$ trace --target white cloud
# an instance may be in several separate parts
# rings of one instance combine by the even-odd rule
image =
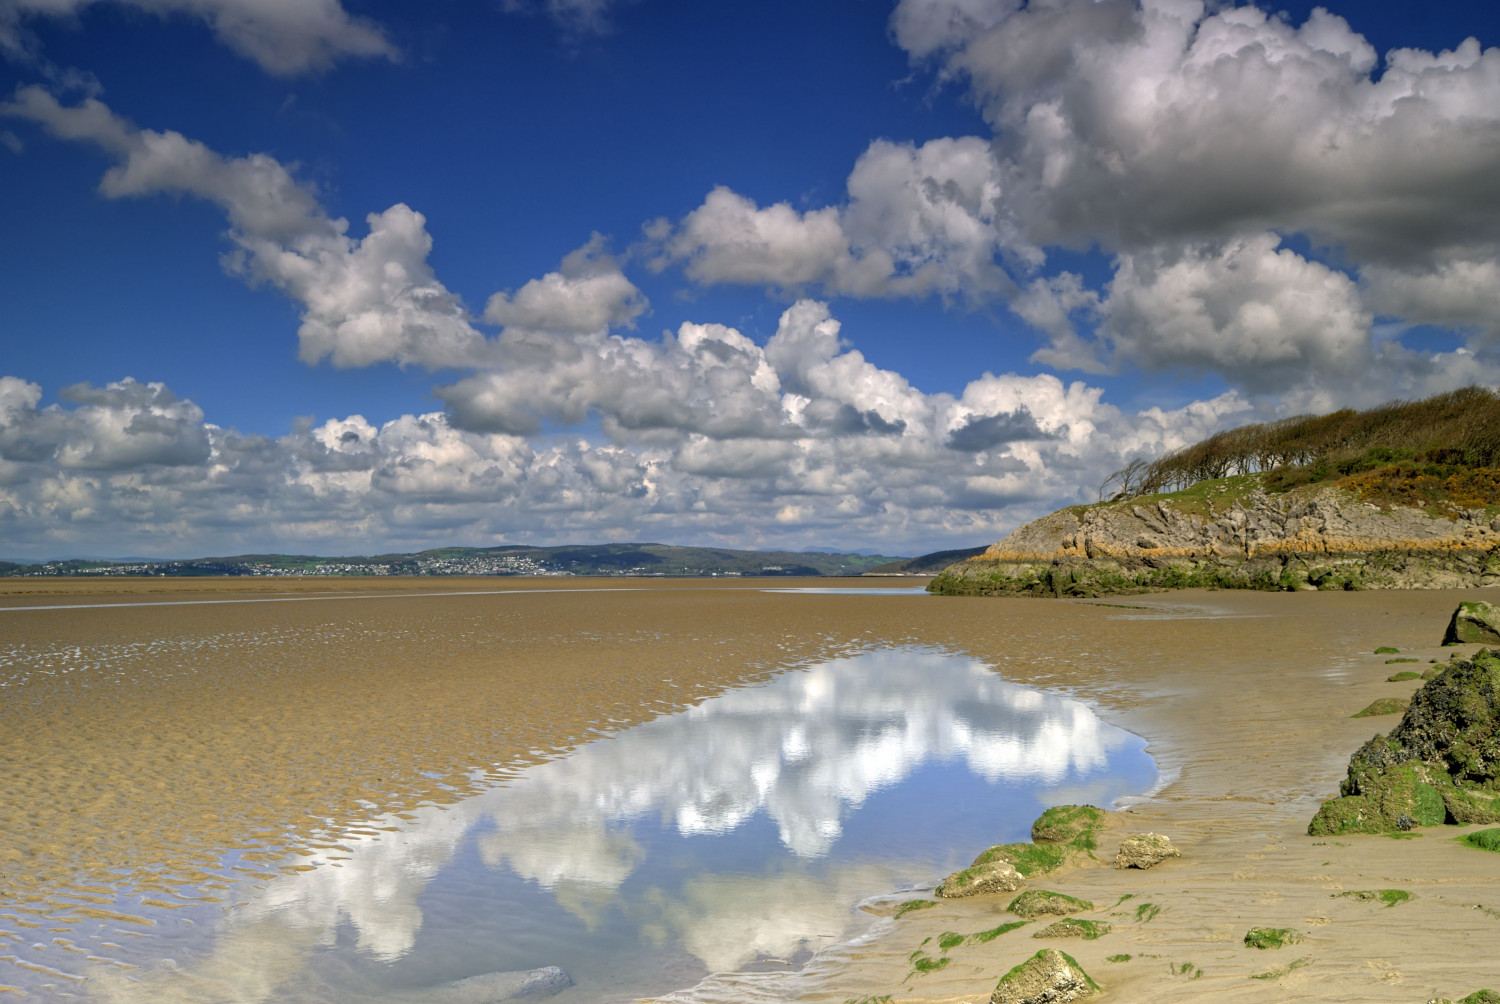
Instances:
[[[731,327],[688,324],[656,341],[612,335],[527,335],[528,361],[480,372],[440,390],[452,414],[405,415],[378,426],[357,415],[304,424],[279,439],[243,435],[207,423],[199,409],[161,387],[127,380],[104,388],[70,388],[63,404],[41,407],[41,387],[13,378],[0,379],[0,535],[45,555],[67,550],[114,551],[122,538],[140,553],[219,553],[276,548],[330,552],[367,548],[371,539],[415,548],[461,539],[560,540],[592,535],[738,546],[871,546],[914,551],[996,539],[1008,528],[1066,501],[1092,500],[1095,485],[1131,455],[1173,448],[1252,413],[1235,394],[1173,412],[1124,413],[1103,401],[1102,390],[1051,376],[983,375],[958,395],[924,393],[847,346],[825,304],[803,300],[787,310],[764,348]],[[546,421],[571,426],[593,416],[603,436],[535,432]],[[1406,360],[1412,380],[1441,381],[1445,372],[1421,372]],[[498,353],[516,351],[502,338]]]
[[[1034,252],[1013,242],[1013,230],[1001,216],[999,169],[986,142],[971,138],[933,140],[919,146],[877,140],[857,161],[848,180],[849,199],[846,205],[799,212],[785,202],[763,207],[723,186],[711,190],[703,204],[673,226],[659,220],[650,231],[659,244],[655,268],[678,262],[695,282],[766,285],[793,292],[817,287],[829,293],[858,296],[924,296],[935,293],[982,299],[1010,284],[995,258],[1003,253],[1031,261]]]
[[[596,232],[589,242],[564,258],[559,270],[529,281],[513,294],[495,293],[488,302],[483,318],[490,323],[534,331],[570,334],[602,332],[614,327],[629,326],[649,307],[646,298],[621,272],[618,262],[604,252],[604,238]]]
[[[1000,299],[1049,339],[1036,361],[1093,372],[1122,367],[1210,372],[1254,392],[1294,373],[1304,382],[1347,387],[1353,373],[1377,357],[1369,325],[1373,315],[1489,332],[1493,327],[1500,191],[1500,53],[1470,39],[1443,53],[1398,48],[1384,59],[1345,20],[1320,8],[1299,25],[1251,6],[1171,0],[901,0],[891,17],[892,36],[917,62],[936,67],[940,80],[965,86],[995,132],[992,138],[941,139],[920,146],[876,140],[853,166],[844,203],[799,211],[786,203],[763,206],[721,187],[674,226],[659,220],[648,232],[660,248],[657,267],[679,262],[693,282],[753,284],[846,297],[955,295],[974,305]],[[1045,268],[1055,250],[1099,250],[1115,259],[1112,283],[1092,289],[1077,275]],[[1357,283],[1298,248],[1305,244],[1360,277]]]
[[[435,278],[427,259],[432,244],[423,216],[401,203],[367,217],[368,233],[360,239],[349,237],[347,220],[329,217],[312,192],[275,159],[263,153],[229,158],[176,132],[139,129],[93,97],[67,107],[39,85],[19,88],[13,100],[0,105],[0,114],[34,121],[59,138],[93,143],[118,159],[101,180],[100,191],[111,198],[183,193],[211,201],[226,211],[235,250],[225,257],[225,268],[250,280],[268,282],[304,306],[299,336],[301,358],[310,363],[329,357],[335,366],[360,366],[382,361],[437,367],[472,363],[484,339],[470,324],[462,303]]]
[[[1370,314],[1363,306],[1355,283],[1344,274],[1280,247],[1276,234],[1262,234],[1216,246],[1123,253],[1100,309],[1104,329],[1116,355],[1149,368],[1180,366],[1223,373],[1239,385],[1259,391],[1273,390],[1311,372],[1326,380],[1354,375],[1370,363]]]
[[[161,383],[142,384],[128,377],[98,389],[85,383],[63,388],[60,396],[79,407],[68,410],[56,405],[38,409],[41,387],[12,377],[0,377],[0,458],[10,461],[38,461],[53,464],[60,470],[117,470],[156,466],[199,466],[210,460],[210,428],[203,424],[203,412],[191,402],[180,401]]]
[[[179,15],[205,22],[223,44],[261,66],[267,73],[284,77],[327,69],[340,59],[350,57],[399,59],[399,53],[373,21],[349,15],[338,0],[109,0],[116,3],[165,17]],[[76,17],[105,0],[0,0],[0,49],[17,58],[35,54],[37,44],[24,22],[44,18]]]

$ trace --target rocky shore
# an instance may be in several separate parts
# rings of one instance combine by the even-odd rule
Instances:
[[[980,555],[947,567],[929,586],[930,592],[954,595],[1098,596],[1170,588],[1242,588],[1281,591],[1483,587],[1500,583],[1500,519],[1481,509],[1460,510],[1446,517],[1410,507],[1376,505],[1338,487],[1274,494],[1260,489],[1255,475],[1196,486],[1189,492],[1064,509],[1022,526]]]

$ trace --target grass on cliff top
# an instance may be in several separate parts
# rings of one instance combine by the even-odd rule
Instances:
[[[1175,508],[1181,498],[1185,511],[1193,511],[1215,497],[1264,486],[1267,491],[1282,492],[1337,484],[1376,504],[1414,506],[1445,516],[1470,507],[1500,511],[1500,395],[1486,388],[1470,387],[1414,402],[1393,402],[1361,412],[1347,409],[1319,416],[1302,416],[1230,429],[1151,461],[1136,459],[1101,485],[1100,496],[1146,502],[1170,492]]]

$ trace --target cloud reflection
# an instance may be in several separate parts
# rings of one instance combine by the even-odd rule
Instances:
[[[984,778],[1046,789],[1093,780],[1110,769],[1110,755],[1133,741],[1074,700],[1015,686],[976,660],[922,650],[874,651],[790,672],[759,686],[729,692],[684,712],[635,727],[519,773],[509,784],[451,805],[371,821],[395,831],[346,836],[318,857],[296,859],[319,867],[271,880],[237,914],[232,927],[290,926],[297,941],[332,945],[344,921],[353,927],[360,953],[389,963],[412,952],[423,923],[421,896],[470,839],[484,866],[532,881],[590,930],[630,927],[634,944],[641,936],[695,956],[710,972],[732,969],[765,955],[786,956],[850,934],[850,903],[893,886],[896,863],[841,859],[836,846],[855,810],[875,793],[907,779],[926,764],[945,763]],[[763,813],[773,823],[784,853],[735,850],[736,872],[727,875],[693,859],[681,879],[661,888],[660,866],[641,872],[662,834],[695,839],[728,834]],[[639,872],[645,881],[623,888]],[[673,855],[697,854],[674,845]]]
[[[629,831],[632,823],[653,819],[684,836],[726,834],[763,811],[775,822],[781,843],[800,859],[825,857],[842,833],[845,817],[875,791],[899,782],[926,762],[959,760],[984,779],[1056,784],[1070,774],[1106,768],[1109,753],[1129,739],[1077,701],[1009,684],[977,660],[915,650],[886,650],[836,660],[783,675],[764,685],[723,694],[688,711],[646,723],[524,772],[511,784],[441,810],[427,809],[401,831],[352,843],[352,860],[275,881],[261,903],[300,924],[332,931],[340,914],[355,924],[362,949],[380,958],[393,959],[410,950],[422,921],[417,896],[477,822],[489,822],[478,842],[481,857],[491,868],[504,866],[547,889],[582,885],[598,890],[617,890],[646,856]]]

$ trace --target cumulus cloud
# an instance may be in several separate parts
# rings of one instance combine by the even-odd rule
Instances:
[[[258,64],[268,74],[285,77],[327,69],[340,59],[381,57],[396,60],[400,55],[375,22],[349,14],[336,0],[111,0],[108,1],[163,17],[180,15],[206,23],[221,43]],[[43,18],[75,17],[106,0],[0,0],[0,49],[14,58],[34,57],[39,45],[25,23]]]
[[[279,162],[265,153],[230,158],[176,132],[139,129],[93,97],[66,107],[48,90],[34,85],[19,88],[11,101],[0,104],[0,114],[35,121],[55,137],[96,145],[117,160],[101,180],[100,191],[109,199],[180,193],[214,202],[227,214],[234,251],[225,256],[226,269],[251,281],[270,283],[303,306],[299,355],[309,364],[328,357],[335,366],[360,366],[382,361],[437,367],[471,363],[485,340],[472,326],[462,303],[437,280],[427,259],[433,244],[422,215],[401,203],[366,217],[368,231],[363,238],[349,237],[347,220],[329,217],[312,191]]]
[[[449,412],[401,416],[378,426],[357,415],[303,423],[280,438],[246,435],[214,425],[163,386],[130,381],[65,389],[61,403],[43,406],[41,387],[15,378],[0,379],[0,534],[49,555],[65,548],[112,551],[126,534],[137,552],[360,549],[371,539],[424,547],[454,539],[558,540],[594,534],[738,546],[870,546],[917,551],[988,539],[1065,501],[1091,501],[1096,484],[1131,456],[1174,448],[1256,413],[1235,393],[1174,411],[1126,413],[1104,402],[1102,390],[1048,375],[984,374],[957,395],[924,393],[850,348],[825,304],[802,300],[788,309],[764,347],[732,327],[687,324],[655,341],[599,333],[571,336],[529,334],[513,365],[478,372],[440,390]],[[593,419],[597,434],[545,430]],[[1406,359],[1412,381],[1444,378]]]
[[[695,282],[764,285],[791,291],[818,288],[830,293],[858,296],[988,295],[1007,288],[1010,281],[995,259],[1004,252],[1034,258],[1034,252],[1012,246],[1012,229],[1000,213],[1000,172],[985,141],[970,138],[933,140],[920,146],[878,140],[858,159],[848,181],[848,204],[800,212],[785,202],[763,207],[723,186],[711,190],[703,204],[674,225],[660,220],[647,229],[657,246],[656,269],[679,262]]]
[[[1371,316],[1354,281],[1341,272],[1280,246],[1280,238],[1272,233],[1219,243],[1147,249],[1118,256],[1116,271],[1102,298],[1083,287],[1080,278],[1070,273],[1034,282],[1017,305],[1018,312],[1051,336],[1051,344],[1032,357],[1051,365],[1096,370],[1121,360],[1155,369],[1177,367],[1216,372],[1253,391],[1268,392],[1315,374],[1324,382],[1348,378],[1367,369],[1373,358],[1370,340]],[[1096,339],[1081,338],[1073,320],[1080,314],[1092,317],[1100,336]]]
[[[558,270],[529,281],[513,293],[495,293],[487,304],[483,318],[490,323],[533,331],[569,334],[585,334],[622,326],[629,327],[649,307],[646,298],[623,274],[617,261],[604,251],[604,238],[596,232],[590,241],[564,258]]]
[[[99,388],[83,383],[63,388],[59,396],[79,407],[68,410],[56,405],[38,409],[42,388],[10,376],[0,378],[0,458],[9,461],[47,461],[61,470],[123,470],[143,467],[203,465],[211,456],[209,428],[203,424],[203,412],[193,403],[178,400],[162,383],[142,384],[129,377]]]
[[[658,268],[679,263],[690,280],[859,297],[940,295],[974,305],[1000,301],[1047,339],[1036,361],[1091,372],[1132,368],[1213,373],[1256,393],[1288,376],[1337,388],[1378,356],[1370,321],[1377,315],[1480,332],[1492,331],[1500,206],[1500,53],[1469,38],[1446,52],[1395,49],[1383,59],[1345,19],[1318,8],[1301,25],[1253,6],[1165,0],[901,0],[891,17],[892,38],[917,62],[968,93],[993,129],[993,136],[940,139],[920,145],[875,141],[855,163],[842,203],[799,210],[784,202],[763,206],[721,186],[676,224],[658,221],[649,228]],[[1112,260],[1113,277],[1101,286],[1047,266],[1059,250],[1098,252]]]

